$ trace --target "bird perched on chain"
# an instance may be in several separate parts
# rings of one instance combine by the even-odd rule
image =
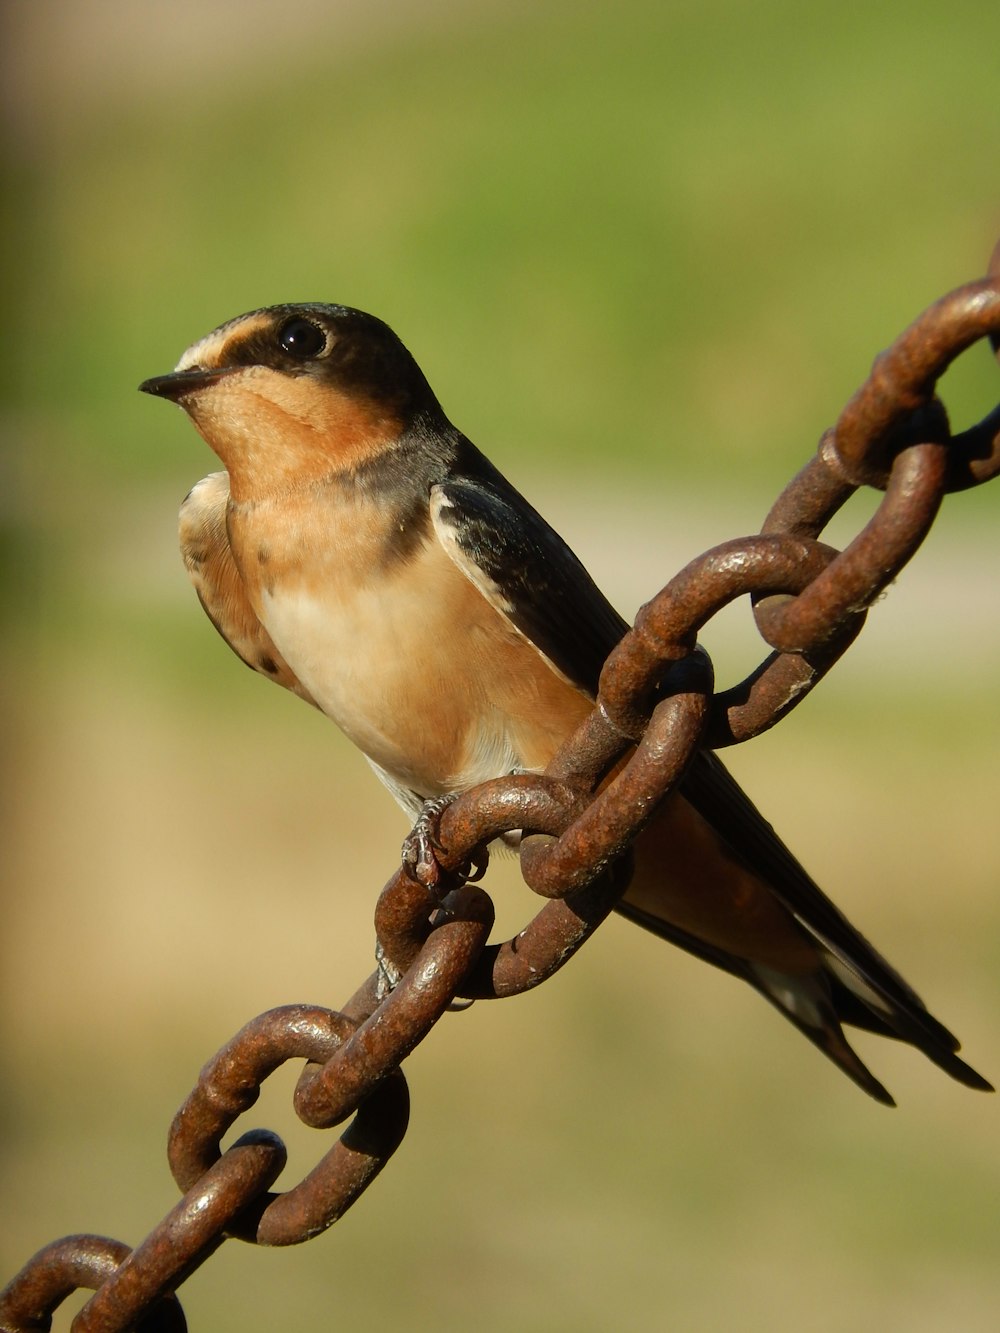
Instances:
[[[540,772],[593,706],[602,664],[628,628],[560,537],[446,416],[413,357],[383,321],[351,308],[310,302],[258,310],[229,321],[190,347],[172,373],[145,381],[141,390],[179,403],[226,468],[197,483],[180,510],[180,541],[186,567],[209,618],[242,661],[321,709],[355,743],[402,806],[415,818],[433,801],[514,771]],[[958,1081],[988,1091],[990,1085],[956,1055],[959,1044],[900,977],[820,891],[712,753],[702,752],[635,843],[633,876],[618,908],[626,917],[753,985],[866,1092],[890,1106],[893,1099],[846,1042],[842,1022],[908,1041]]]

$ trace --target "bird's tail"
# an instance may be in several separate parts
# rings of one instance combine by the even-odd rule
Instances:
[[[847,1041],[843,1028],[846,1024],[910,1043],[951,1076],[970,1088],[992,1092],[992,1085],[956,1055],[958,1040],[928,1012],[909,988],[890,996],[858,974],[841,955],[813,932],[821,964],[815,971],[790,973],[739,958],[686,933],[656,915],[623,901],[617,909],[622,915],[676,945],[750,983],[867,1094],[886,1105],[896,1105],[888,1090],[876,1079]]]

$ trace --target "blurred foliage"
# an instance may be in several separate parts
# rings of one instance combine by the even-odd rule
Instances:
[[[263,49],[246,70],[221,68],[193,88],[158,90],[128,106],[100,104],[47,128],[12,164],[18,323],[9,351],[20,406],[72,421],[62,445],[84,462],[155,476],[176,447],[176,423],[130,394],[135,380],[170,363],[195,336],[243,309],[286,299],[333,299],[375,310],[400,330],[466,428],[559,463],[601,457],[612,437],[615,461],[626,467],[723,468],[741,482],[758,475],[764,446],[787,468],[808,446],[818,410],[831,414],[866,371],[866,357],[925,303],[984,263],[995,225],[995,178],[985,167],[997,113],[990,80],[971,77],[1000,20],[986,4],[911,5],[905,23],[890,6],[759,4],[658,5],[632,2],[619,5],[454,8],[454,23],[340,52],[335,27],[276,68]],[[811,415],[802,438],[802,398]]]
[[[296,998],[336,1003],[369,968],[371,898],[391,867],[400,830],[382,794],[329,725],[236,666],[200,615],[173,552],[176,502],[215,461],[181,416],[134,393],[209,328],[247,308],[292,299],[342,300],[382,315],[410,345],[454,420],[535,496],[628,610],[702,546],[749,528],[865,375],[873,355],[931,300],[981,270],[996,238],[1000,8],[983,0],[801,6],[787,0],[456,5],[443,0],[295,5],[26,1],[7,8],[8,129],[2,198],[7,243],[2,499],[8,745],[4,1005],[4,1273],[56,1233],[99,1228],[135,1242],[174,1199],[159,1143],[201,1060],[255,1011]],[[332,1236],[288,1254],[227,1247],[186,1289],[192,1328],[311,1328],[404,1318],[415,1328],[633,1329],[993,1329],[1000,1300],[995,1109],[884,1042],[865,1049],[905,1108],[891,1116],[869,1105],[749,994],[618,923],[609,923],[568,974],[528,999],[447,1020],[413,1061],[414,1125],[394,1164]],[[927,551],[874,614],[863,640],[800,716],[731,761],[796,850],[963,1036],[973,1064],[1000,1074],[997,1033],[996,596],[988,550],[998,500],[989,493],[955,497]],[[980,347],[946,377],[946,401],[960,425],[979,417],[995,397],[996,367]],[[291,1175],[317,1158],[316,1135],[290,1130],[286,1085],[259,1109],[293,1144]],[[527,910],[509,864],[495,881],[515,929]]]

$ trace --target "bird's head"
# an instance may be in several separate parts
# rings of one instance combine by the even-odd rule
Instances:
[[[260,309],[230,320],[188,348],[172,373],[146,380],[139,389],[180,404],[229,471],[235,499],[280,489],[362,466],[393,446],[420,416],[440,417],[440,408],[418,365],[390,328],[379,319],[349,307],[305,302]]]

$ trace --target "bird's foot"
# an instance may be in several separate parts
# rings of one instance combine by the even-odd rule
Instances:
[[[432,890],[438,887],[443,873],[437,854],[442,848],[437,836],[439,819],[444,810],[456,799],[459,793],[455,792],[424,801],[419,815],[402,846],[402,861],[412,876],[425,887]]]
[[[440,817],[444,810],[457,799],[460,793],[454,792],[424,802],[417,820],[402,846],[402,860],[411,875],[428,890],[436,890],[441,883],[444,871],[436,854],[443,849],[437,837]],[[457,871],[462,880],[476,882],[484,876],[489,861],[488,848],[483,847]]]

